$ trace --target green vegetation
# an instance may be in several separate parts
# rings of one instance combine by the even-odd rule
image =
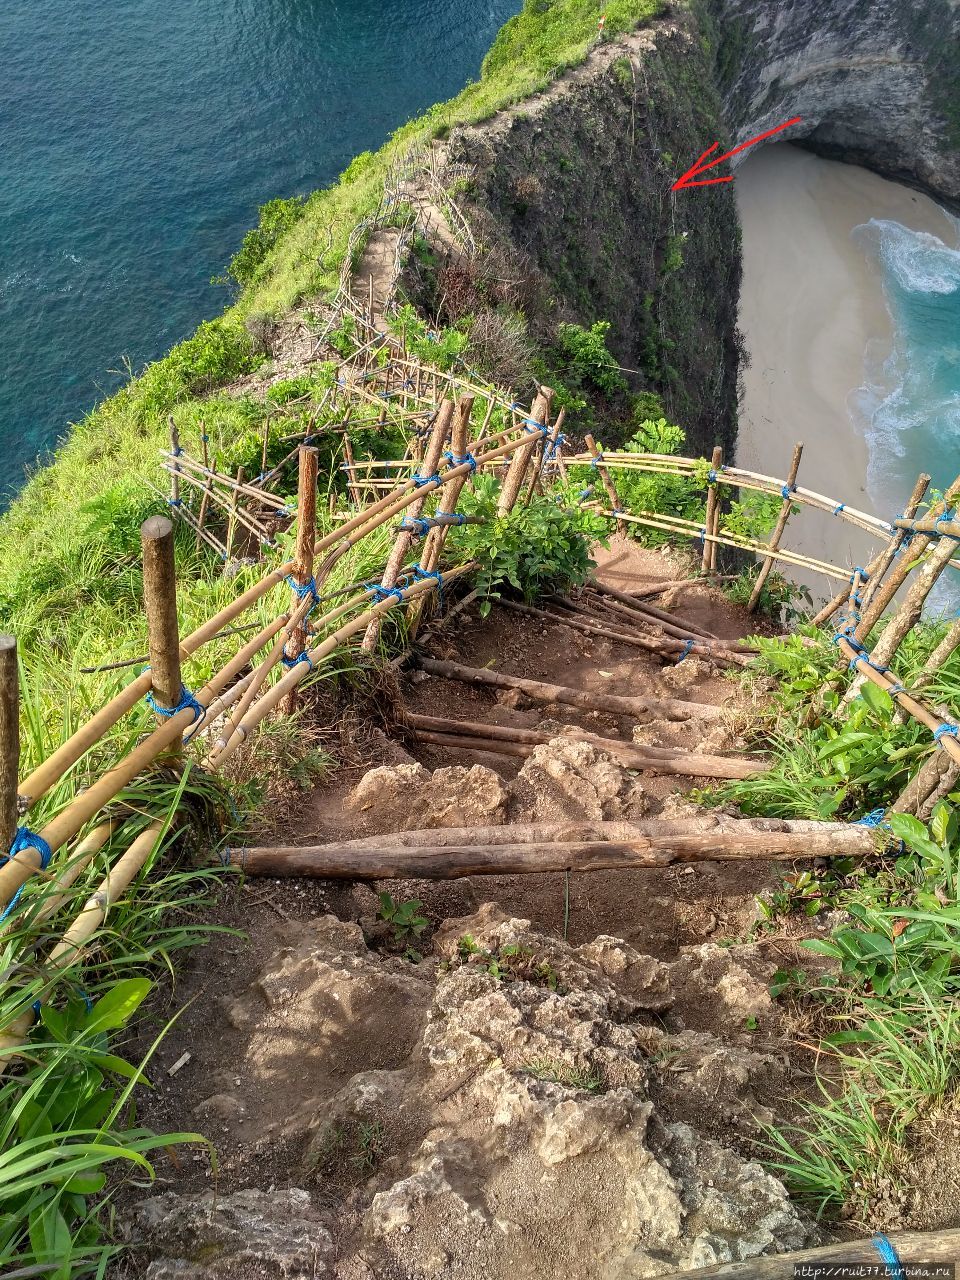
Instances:
[[[547,988],[562,995],[566,990],[560,982],[557,974],[548,961],[542,959],[530,948],[517,943],[506,944],[490,949],[480,946],[471,935],[465,934],[458,941],[456,958],[452,963],[478,968],[488,973],[499,981],[508,982],[520,981]]]
[[[465,492],[461,506],[464,514],[479,517],[485,523],[462,526],[451,540],[464,560],[475,560],[480,564],[474,580],[483,597],[481,612],[486,617],[493,601],[500,598],[503,588],[511,588],[529,602],[551,591],[561,591],[584,582],[594,564],[590,557],[590,543],[606,535],[607,522],[575,505],[560,505],[550,496],[536,495],[526,504],[522,498],[506,516],[497,516],[499,482],[491,475],[479,475],[472,493]]]

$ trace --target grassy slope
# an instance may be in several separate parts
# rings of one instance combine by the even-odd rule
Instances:
[[[165,440],[167,415],[175,406],[180,417],[188,403],[251,366],[252,360],[243,320],[254,311],[280,315],[303,299],[324,294],[336,285],[338,266],[353,226],[377,205],[389,160],[457,123],[479,121],[543,88],[560,71],[581,61],[596,38],[598,16],[606,11],[606,33],[615,35],[657,14],[662,0],[528,0],[523,12],[505,25],[485,61],[481,78],[450,102],[436,106],[419,119],[404,125],[378,153],[359,156],[335,185],[310,197],[303,215],[275,247],[235,305],[99,407],[71,432],[51,464],[36,473],[0,524],[0,613],[9,625],[32,633],[35,605],[49,590],[66,591],[73,607],[96,597],[102,562],[110,541],[101,525],[125,510],[141,519],[156,502],[144,500],[140,479],[157,475],[156,450]],[[129,552],[129,536],[121,550]]]

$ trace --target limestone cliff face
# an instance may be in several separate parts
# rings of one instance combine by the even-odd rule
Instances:
[[[960,4],[955,0],[761,0],[702,0],[701,18],[714,50],[716,75],[730,129],[740,141],[800,114],[804,121],[788,135],[827,156],[864,165],[883,174],[920,187],[955,208],[960,208]]]
[[[458,131],[450,139],[449,159],[474,168],[470,215],[486,244],[498,240],[523,254],[523,270],[542,281],[542,299],[528,309],[531,320],[611,321],[610,346],[623,366],[638,371],[634,385],[657,390],[674,419],[685,426],[692,451],[708,451],[718,441],[731,448],[735,437],[737,368],[736,325],[740,275],[740,240],[734,201],[729,186],[703,188],[694,200],[677,200],[669,190],[676,176],[703,150],[704,140],[726,137],[702,37],[690,14],[658,21],[628,38],[596,49],[584,64],[535,97],[481,125]]]

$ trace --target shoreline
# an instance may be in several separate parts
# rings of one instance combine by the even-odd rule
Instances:
[[[764,148],[738,168],[735,189],[743,231],[743,275],[739,322],[751,363],[744,369],[737,451],[755,470],[785,476],[794,443],[805,443],[799,483],[888,519],[892,512],[874,501],[867,487],[871,456],[862,421],[857,422],[854,400],[872,372],[893,350],[893,323],[884,298],[879,265],[850,237],[853,228],[877,217],[947,238],[956,224],[931,198],[855,166],[824,159],[786,144]],[[788,545],[836,563],[860,562],[875,544],[852,527],[806,509],[788,524]],[[824,598],[830,593],[822,576],[798,574],[796,580]],[[902,502],[912,486],[912,477],[897,497]],[[888,478],[887,491],[898,487]]]

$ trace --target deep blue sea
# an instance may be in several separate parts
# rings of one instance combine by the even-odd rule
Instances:
[[[520,8],[520,0],[83,0],[1,0],[0,21],[0,503],[23,480],[24,468],[56,443],[67,427],[120,382],[127,364],[138,370],[225,306],[229,295],[210,281],[226,264],[264,201],[325,186],[363,149],[378,147],[396,127],[473,79],[500,25]]]

